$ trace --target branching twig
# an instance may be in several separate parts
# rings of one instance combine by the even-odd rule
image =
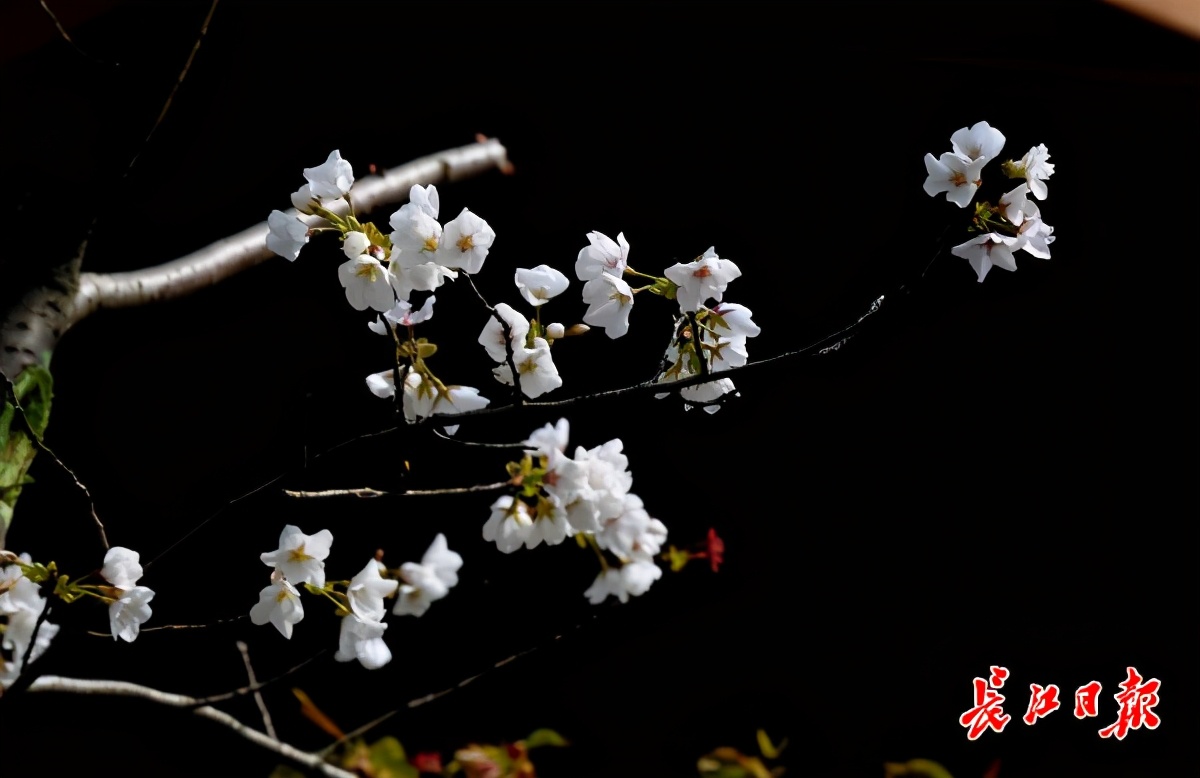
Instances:
[[[266,734],[273,739],[278,740],[270,715],[260,690],[256,687],[253,693],[254,697],[261,714]],[[247,644],[243,641],[237,641],[236,645],[242,657],[246,670],[250,686],[257,687],[257,682],[250,658]]]
[[[139,634],[143,634],[156,631],[173,630],[203,629],[212,627],[219,624],[237,622],[249,618],[249,614],[246,614],[225,619],[219,619],[213,622],[200,624],[176,624],[160,625],[140,628]],[[88,630],[86,634],[92,636],[111,638],[111,632],[103,632]]]
[[[383,496],[434,496],[494,491],[502,489],[510,485],[509,481],[488,484],[476,485],[465,487],[452,487],[422,490],[407,490],[399,492],[390,492],[378,490],[372,488],[336,489],[317,491],[303,491],[283,490],[286,496],[294,498],[323,498],[345,496],[353,496],[363,498],[371,498]]]
[[[506,363],[510,370],[512,376],[514,389],[514,401],[508,407],[520,407],[523,403],[520,376],[515,363],[511,326],[501,315],[483,296],[476,286],[473,280],[469,274],[465,274],[469,284],[481,302],[489,311],[494,319],[500,323],[505,341],[505,347]]]
[[[71,37],[61,22],[44,0],[39,0],[41,7],[50,18],[54,24],[60,35],[78,54],[95,62],[102,63],[103,61],[89,54],[80,47]]]
[[[492,664],[490,668],[462,680],[450,687],[410,700],[402,707],[388,712],[365,724],[345,734],[321,751],[322,754],[327,754],[346,741],[362,735],[405,710],[411,710],[438,699],[466,686],[492,671],[537,651],[543,646],[535,645],[529,648],[509,656]],[[554,636],[553,641],[560,641],[565,633]],[[584,625],[575,624],[576,631]]]
[[[28,691],[135,697],[169,707],[190,708],[194,714],[218,723],[229,728],[246,739],[297,764],[336,778],[355,778],[355,774],[326,762],[321,754],[306,752],[247,726],[229,714],[218,710],[193,697],[165,692],[152,688],[122,681],[108,680],[80,679],[56,676],[44,676],[33,682]]]
[[[219,1],[213,0],[208,12],[202,24],[196,39],[186,61],[164,103],[154,123],[142,143],[140,148],[131,159],[121,179],[126,179],[144,150],[148,147],[151,140],[171,108],[174,98],[184,81],[206,35]]]
[[[83,493],[87,499],[91,516],[96,526],[102,544],[107,552],[111,547],[107,537],[104,525],[97,513],[94,500],[88,488],[79,478],[72,468],[67,465],[39,438],[35,436],[34,439],[40,450],[47,454],[53,461],[71,477],[75,484]]]
[[[469,447],[477,447],[503,449],[509,450],[514,449],[524,449],[529,447],[526,442],[510,443],[500,443],[473,441],[462,439],[457,436],[448,435],[439,428],[434,428],[432,433],[436,436],[446,441]]]

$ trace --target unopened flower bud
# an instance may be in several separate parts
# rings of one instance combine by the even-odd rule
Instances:
[[[565,337],[565,328],[563,324],[555,322],[548,325],[545,330],[549,340],[556,340]]]
[[[567,337],[581,335],[587,332],[591,329],[588,325],[580,323],[572,326],[564,332],[564,337]]]

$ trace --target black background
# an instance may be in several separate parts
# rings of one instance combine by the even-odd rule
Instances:
[[[401,430],[314,457],[344,439],[392,426],[390,406],[367,393],[362,378],[388,366],[388,351],[343,300],[336,247],[314,243],[293,265],[276,258],[216,288],[157,307],[98,313],[66,336],[55,354],[56,402],[47,441],[90,487],[113,542],[141,551],[157,624],[210,622],[245,615],[267,580],[257,555],[274,547],[283,524],[334,531],[331,577],[350,577],[380,545],[393,565],[419,556],[437,530],[466,558],[459,587],[420,620],[389,619],[393,663],[376,673],[332,662],[337,624],[313,601],[291,642],[244,619],[200,630],[147,632],[131,645],[81,634],[108,627],[99,609],[58,609],[66,623],[44,671],[136,681],[187,694],[210,695],[245,682],[234,640],[247,639],[259,677],[270,677],[323,649],[328,653],[266,693],[282,738],[313,750],[328,740],[297,714],[288,686],[300,686],[345,730],[532,648],[533,652],[379,728],[415,751],[522,737],[537,725],[559,729],[574,745],[542,760],[544,775],[690,775],[698,756],[723,743],[751,750],[756,727],[791,741],[783,762],[791,775],[880,775],[883,760],[938,759],[958,778],[980,775],[998,757],[1002,775],[1176,775],[1196,759],[1197,471],[1196,138],[1200,137],[1195,43],[1100,4],[305,4],[224,3],[167,117],[125,182],[118,179],[157,115],[208,9],[205,3],[114,3],[59,9],[83,55],[61,40],[35,2],[5,6],[3,86],[7,234],[0,297],[6,299],[70,251],[98,212],[86,270],[136,269],[180,256],[265,218],[334,147],[363,174],[489,134],[505,143],[517,171],[440,187],[444,218],[467,206],[490,222],[498,237],[478,282],[489,299],[517,303],[511,270],[546,263],[568,270],[590,230],[629,237],[631,266],[652,273],[713,246],[744,271],[725,298],[751,307],[764,333],[749,343],[753,359],[805,344],[855,320],[880,293],[885,306],[838,352],[752,371],[736,379],[743,397],[711,417],[644,396],[572,408],[572,445],[624,439],[637,491],[683,546],[716,527],[730,547],[719,575],[695,565],[626,605],[589,606],[581,594],[595,574],[594,559],[572,545],[502,556],[478,537],[492,496],[297,503],[279,488],[436,487],[500,480],[505,456]],[[219,727],[146,704],[30,694],[3,707],[4,772],[121,770],[127,774],[267,774],[275,759]],[[1048,262],[1021,253],[1016,274],[996,269],[979,285],[965,261],[936,251],[964,240],[965,212],[922,193],[923,153],[946,151],[952,131],[983,119],[1006,133],[1005,158],[1045,142],[1057,167],[1042,213],[1058,238]],[[44,456],[18,507],[9,547],[84,572],[102,557],[82,497]],[[655,369],[672,305],[639,298],[628,337],[611,342],[598,331],[555,348],[566,395],[638,382]],[[487,318],[462,283],[443,289],[430,331],[438,374],[502,398],[475,337]],[[1127,664],[1163,681],[1160,729],[1102,741]],[[1008,666],[1008,729],[969,743],[957,720],[989,663]],[[555,414],[524,413],[463,426],[464,439],[519,440]],[[1029,683],[1060,685],[1066,705],[1031,728],[1021,723]],[[1093,678],[1104,685],[1099,719],[1074,720],[1069,695]],[[583,315],[577,286],[546,312],[569,323]],[[232,505],[227,504],[283,472],[280,482]],[[227,708],[256,722],[252,703]]]

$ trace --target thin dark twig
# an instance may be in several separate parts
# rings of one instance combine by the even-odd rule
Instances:
[[[102,64],[107,64],[102,60],[92,55],[85,51],[74,41],[58,18],[44,0],[39,0],[39,4],[52,21],[63,39],[80,55],[97,63]]]
[[[191,706],[209,705],[255,693],[262,689],[274,684],[294,674],[309,664],[328,653],[327,648],[322,650],[287,670],[265,681],[253,682],[246,686],[231,691],[202,698],[196,698]]]
[[[39,673],[30,671],[32,655],[37,643],[38,634],[51,610],[52,606],[52,598],[46,597],[42,609],[37,618],[27,646],[21,659],[20,673],[16,680],[11,683],[7,689],[1,690],[6,695],[16,695],[26,690],[37,678]]]
[[[464,446],[503,449],[521,449],[528,448],[527,442],[511,443],[500,443],[471,441],[448,435],[438,428],[433,428],[434,435],[444,440]]]
[[[511,327],[507,321],[481,294],[470,275],[466,273],[466,279],[480,301],[489,311],[494,319],[500,323],[505,340],[506,363],[511,372],[514,389],[514,400],[507,407],[519,407],[523,404],[520,376],[516,366],[512,341],[512,332]]]
[[[97,514],[94,499],[88,488],[79,478],[72,468],[67,465],[39,438],[33,438],[41,450],[47,454],[51,459],[71,477],[74,483],[83,493],[87,497],[90,514],[95,524],[102,543],[106,551],[111,548],[103,523]]]
[[[537,651],[545,646],[538,644],[491,664],[493,665],[481,672],[463,679],[452,686],[408,701],[403,707],[392,710],[361,726],[345,734],[318,753],[326,755],[342,744],[349,740],[362,735],[405,710],[411,710],[441,698],[455,691],[463,688],[492,671]],[[566,633],[555,635],[552,642],[561,640]],[[583,625],[576,624],[574,629],[579,630]]]
[[[213,0],[192,48],[157,118],[142,143],[141,147],[134,155],[122,176],[122,180],[128,177],[134,166],[164,120],[172,105],[175,97],[189,72],[195,58],[206,35],[218,4],[220,0]]]
[[[278,739],[272,720],[260,690],[256,689],[252,692],[261,714],[266,734],[273,739]],[[237,641],[236,645],[242,657],[250,685],[255,686],[257,682],[250,658],[247,644],[243,641]]]
[[[26,417],[25,411],[17,397],[16,387],[7,376],[0,374],[6,385],[6,393],[18,414],[25,432],[38,448],[51,458],[54,462],[70,476],[76,485],[84,494],[88,501],[91,516],[96,526],[102,543],[106,551],[111,547],[107,538],[105,528],[96,511],[94,500],[87,486],[79,479],[78,475],[55,454],[33,430]]]
[[[201,624],[171,624],[140,628],[139,634],[156,631],[173,630],[204,629],[210,628],[219,624],[233,623],[249,618],[249,614],[245,614],[234,617]],[[111,638],[111,632],[103,632],[88,630],[85,634],[92,636],[104,637]]]
[[[280,473],[245,493],[230,500],[204,519],[148,562],[144,563],[143,567],[147,568],[177,547],[208,524],[219,517],[232,506],[254,495],[279,482],[289,474],[285,471]],[[360,434],[344,440],[325,450],[313,456],[312,460],[318,459],[344,447],[362,440],[392,433],[397,431],[400,427],[392,427],[382,430]]]

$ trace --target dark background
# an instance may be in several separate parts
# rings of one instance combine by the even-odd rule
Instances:
[[[751,307],[764,333],[749,343],[753,359],[808,343],[856,319],[880,293],[886,303],[839,352],[751,371],[736,379],[743,397],[711,417],[644,396],[572,408],[572,445],[624,439],[637,491],[682,546],[716,527],[730,547],[719,575],[694,564],[625,606],[586,604],[595,560],[572,545],[502,556],[478,537],[493,496],[289,502],[278,488],[459,486],[502,479],[504,452],[468,448],[404,430],[315,455],[342,441],[392,426],[391,410],[362,384],[390,358],[336,283],[337,248],[314,242],[294,265],[277,258],[209,291],[156,307],[95,314],[65,337],[55,355],[56,403],[47,441],[90,487],[112,542],[141,551],[157,624],[203,623],[245,615],[267,578],[256,556],[274,548],[283,524],[334,531],[331,577],[350,577],[380,545],[392,564],[418,558],[438,530],[466,560],[460,585],[421,620],[389,618],[393,663],[377,673],[333,662],[336,622],[313,600],[291,643],[245,619],[200,630],[146,632],[132,646],[81,633],[108,628],[99,609],[58,609],[66,623],[44,671],[130,680],[201,696],[245,682],[235,640],[248,640],[259,677],[271,677],[325,648],[327,653],[265,694],[284,740],[315,750],[327,737],[298,715],[288,687],[300,686],[345,730],[468,677],[519,651],[535,651],[373,731],[398,736],[411,752],[522,737],[538,725],[559,729],[574,745],[540,760],[543,775],[692,775],[697,756],[725,743],[751,750],[756,727],[788,739],[788,775],[880,775],[883,760],[938,759],[958,778],[978,776],[998,757],[1002,775],[1174,776],[1196,760],[1197,270],[1195,245],[1197,104],[1196,43],[1100,4],[255,4],[225,0],[170,112],[150,144],[142,145],[207,13],[207,3],[102,3],[56,8],[81,51],[63,42],[35,1],[3,6],[3,188],[9,224],[0,288],[5,301],[69,252],[98,213],[86,270],[136,269],[180,256],[265,218],[334,147],[362,174],[489,135],[504,141],[517,171],[440,187],[443,221],[469,206],[499,235],[478,282],[491,300],[517,302],[511,270],[548,262],[568,272],[589,230],[628,236],[631,266],[650,273],[714,247],[744,271],[725,298]],[[143,703],[31,695],[3,706],[4,771],[267,775],[276,760],[219,727]],[[946,151],[952,131],[983,119],[1006,133],[1005,158],[1045,142],[1057,167],[1042,213],[1058,238],[1048,262],[1020,253],[1017,274],[997,269],[980,285],[965,261],[937,251],[963,241],[966,213],[922,192],[924,153]],[[101,555],[83,498],[45,456],[20,502],[8,544],[74,572],[96,568]],[[566,395],[642,381],[661,355],[672,305],[639,298],[628,337],[612,342],[599,333],[555,347]],[[487,318],[460,282],[442,290],[430,330],[439,375],[503,398],[474,339]],[[1127,664],[1162,681],[1161,728],[1102,741]],[[1008,729],[969,743],[957,721],[989,663],[1008,666]],[[524,413],[463,426],[464,439],[517,440],[558,415]],[[1060,685],[1065,707],[1030,728],[1021,722],[1029,683]],[[1093,678],[1104,684],[1098,720],[1071,716],[1071,693]],[[568,323],[583,315],[578,283],[547,311]],[[227,708],[256,723],[252,702]],[[282,473],[273,486],[228,503]]]

